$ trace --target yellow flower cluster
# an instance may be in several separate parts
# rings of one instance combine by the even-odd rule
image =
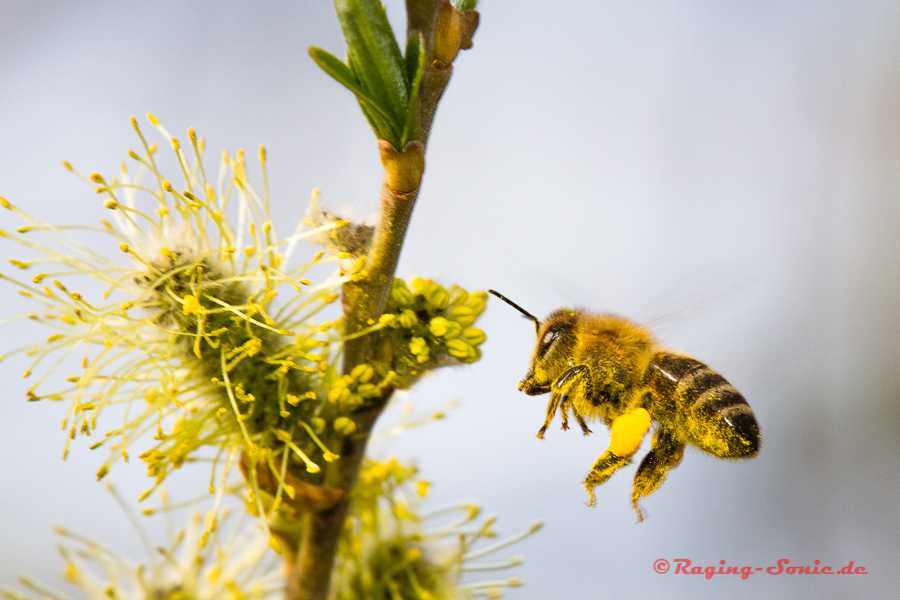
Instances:
[[[148,556],[143,562],[129,560],[95,541],[64,529],[56,529],[63,542],[57,545],[64,561],[63,576],[66,583],[80,592],[74,597],[89,600],[161,599],[174,600],[278,600],[284,597],[283,564],[270,548],[268,538],[255,520],[242,517],[235,518],[225,512],[218,529],[211,536],[204,532],[204,520],[200,514],[191,515],[189,522],[164,544],[147,546]],[[24,576],[19,582],[29,593],[22,593],[10,588],[0,589],[0,595],[10,600],[70,600],[67,596]],[[152,539],[136,519],[131,519],[143,540]]]
[[[366,460],[363,464],[337,554],[331,600],[448,600],[501,598],[504,590],[522,584],[517,577],[477,579],[478,574],[503,573],[522,564],[523,559],[517,555],[491,560],[496,554],[538,531],[540,522],[511,537],[497,541],[496,518],[483,517],[479,505],[462,502],[429,511],[420,508],[430,486],[413,467],[391,458],[383,461]],[[233,516],[224,510],[211,533],[205,518],[197,513],[168,543],[148,547],[155,548],[144,561],[127,560],[91,539],[61,529],[57,531],[64,540],[58,547],[64,561],[64,579],[89,600],[144,598],[167,598],[171,600],[273,600],[284,597],[283,562],[273,551],[281,552],[280,531],[265,531],[257,520]],[[65,600],[69,598],[25,576],[19,580],[24,592],[4,587],[0,595],[9,600]],[[167,495],[163,493],[159,511],[171,516]],[[135,518],[140,538],[151,538]]]
[[[64,424],[70,438],[102,434],[92,448],[107,446],[112,452],[97,474],[102,478],[116,459],[128,459],[128,450],[143,434],[154,434],[152,446],[140,455],[158,484],[202,447],[217,449],[210,486],[221,500],[227,473],[241,453],[277,455],[282,464],[299,466],[301,474],[317,472],[320,461],[334,456],[316,435],[327,390],[321,379],[338,350],[311,319],[339,297],[336,290],[351,274],[312,285],[305,272],[331,259],[320,251],[312,260],[290,268],[290,255],[299,241],[343,225],[335,223],[280,239],[270,218],[268,198],[249,184],[243,151],[223,155],[218,179],[208,179],[202,160],[204,141],[189,129],[190,148],[184,147],[151,116],[150,120],[171,146],[175,156],[167,159],[132,120],[143,151],[129,151],[130,163],[113,179],[95,173],[83,178],[102,199],[109,215],[96,230],[89,247],[66,227],[51,226],[1,198],[0,205],[25,222],[14,231],[0,231],[0,235],[38,256],[12,261],[21,270],[42,269],[27,280],[0,275],[40,306],[26,317],[54,330],[46,340],[18,350],[34,359],[25,376],[44,371],[28,393],[29,400],[49,398],[71,402]],[[77,369],[66,388],[48,393],[38,391],[54,369]],[[122,406],[125,422],[106,432],[98,419],[105,408]],[[163,175],[161,164],[173,158],[181,184]],[[265,186],[265,151],[260,147],[259,158]],[[353,423],[340,422],[345,432]]]
[[[521,564],[522,558],[515,556],[486,564],[478,560],[513,544],[537,531],[541,525],[537,523],[515,536],[481,548],[482,541],[496,537],[495,518],[481,518],[480,506],[469,503],[459,503],[429,512],[421,510],[420,505],[430,486],[428,482],[419,478],[415,467],[403,464],[392,458],[382,462],[366,460],[354,490],[351,513],[342,536],[332,594],[333,600],[354,600],[361,598],[376,600],[415,599],[446,600],[465,598],[500,598],[504,589],[522,584],[516,577],[462,583],[463,576],[470,572],[503,571]]]
[[[0,275],[40,306],[25,316],[53,329],[45,340],[18,350],[34,360],[24,375],[41,374],[28,393],[29,400],[48,398],[71,403],[63,426],[71,438],[101,434],[91,448],[107,447],[111,453],[98,472],[100,478],[137,443],[154,483],[142,501],[174,470],[195,459],[202,447],[214,450],[209,488],[216,500],[203,525],[200,547],[213,532],[231,468],[240,463],[257,515],[273,517],[285,495],[293,500],[298,485],[322,486],[322,464],[340,458],[328,447],[357,432],[356,408],[395,389],[405,389],[434,368],[478,361],[486,334],[473,325],[485,309],[487,295],[419,278],[394,281],[384,315],[369,328],[379,348],[371,364],[361,364],[345,375],[337,370],[343,338],[338,322],[323,325],[313,322],[320,310],[338,300],[338,287],[356,277],[363,261],[316,285],[306,278],[307,271],[345,256],[319,252],[309,261],[291,268],[290,256],[297,243],[348,225],[339,219],[280,239],[269,216],[268,199],[250,186],[243,152],[223,156],[218,182],[209,181],[201,159],[204,141],[188,130],[193,160],[153,117],[149,118],[171,145],[183,182],[176,186],[161,173],[162,156],[132,121],[144,151],[128,153],[134,163],[112,179],[95,172],[84,178],[110,213],[88,246],[67,228],[45,223],[0,197],[0,205],[25,222],[15,231],[0,230],[0,235],[38,256],[11,260],[16,269],[41,271],[24,280]],[[364,530],[346,552],[367,562],[371,575],[403,563],[396,575],[421,597],[442,597],[437,590],[450,566],[433,559],[422,540],[415,506],[395,496],[415,471],[394,462],[370,465],[360,476],[355,523]],[[55,369],[77,370],[63,389],[44,393],[43,385]],[[126,416],[109,430],[100,415],[111,406]],[[428,484],[418,480],[413,487],[424,497]],[[265,151],[259,153],[265,185]]]
[[[444,287],[430,279],[414,278],[409,286],[401,279],[394,279],[389,300],[381,321],[389,335],[393,350],[393,361],[392,370],[397,374],[398,388],[407,388],[426,372],[442,366],[476,362],[481,356],[480,345],[487,338],[482,330],[472,326],[486,308],[487,293],[481,291],[470,293],[457,286]]]

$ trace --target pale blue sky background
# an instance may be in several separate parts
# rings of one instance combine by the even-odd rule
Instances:
[[[458,397],[462,403],[448,419],[398,439],[391,450],[417,461],[433,483],[435,505],[463,497],[478,499],[509,534],[543,518],[546,529],[517,548],[528,561],[518,572],[528,584],[508,594],[513,599],[575,596],[629,598],[885,597],[900,587],[900,466],[900,307],[900,3],[889,1],[486,2],[474,49],[461,55],[433,129],[424,186],[397,274],[428,276],[474,289],[498,288],[540,317],[563,304],[579,304],[656,323],[662,339],[697,356],[719,370],[747,396],[761,424],[765,442],[757,460],[733,464],[690,452],[659,493],[643,503],[650,519],[636,526],[629,504],[633,467],[598,489],[598,508],[588,510],[580,482],[608,439],[599,426],[590,438],[552,428],[543,442],[536,440],[546,403],[516,391],[534,341],[533,329],[503,304],[492,302],[481,323],[489,336],[481,363],[425,379],[409,397],[424,410]],[[177,136],[193,125],[212,151],[268,146],[272,195],[283,231],[291,230],[315,186],[332,207],[357,205],[361,215],[374,208],[381,178],[375,142],[352,98],[307,59],[310,44],[344,53],[330,2],[35,2],[6,0],[0,5],[0,196],[58,223],[93,223],[105,213],[96,197],[59,165],[64,157],[86,172],[112,172],[135,142],[128,117],[153,112]],[[63,406],[25,403],[21,360],[0,365],[7,391],[0,428],[0,585],[12,584],[21,571],[51,583],[61,568],[50,527],[59,523],[142,558],[142,550],[125,518],[93,475],[103,458],[77,443],[65,464],[61,462]],[[852,577],[685,577],[651,571],[657,558],[689,558],[696,564],[769,566],[786,557],[792,564],[865,565],[871,575]],[[137,461],[111,476],[132,498],[147,485]],[[3,332],[3,349],[46,334],[18,326]],[[181,489],[205,489],[207,470],[182,475]],[[8,287],[0,295],[9,312],[24,308]],[[402,3],[387,2],[392,21],[403,23]]]

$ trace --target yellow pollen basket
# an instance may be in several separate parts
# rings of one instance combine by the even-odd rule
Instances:
[[[609,450],[618,456],[624,457],[633,455],[639,448],[644,436],[650,428],[652,421],[647,410],[640,408],[632,412],[621,416],[612,423]]]

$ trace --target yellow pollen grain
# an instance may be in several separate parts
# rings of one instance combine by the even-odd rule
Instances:
[[[189,294],[184,296],[183,312],[187,315],[194,314],[199,314],[201,310],[201,306],[198,298]]]

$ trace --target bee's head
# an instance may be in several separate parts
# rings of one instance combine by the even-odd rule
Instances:
[[[551,384],[569,367],[568,362],[576,341],[575,330],[577,315],[572,309],[558,309],[542,322],[519,306],[494,290],[488,291],[507,303],[534,322],[538,341],[533,354],[531,365],[524,379],[519,382],[518,389],[530,395],[542,394],[550,391]]]
[[[543,394],[550,391],[551,384],[570,367],[569,360],[572,355],[577,340],[576,329],[578,314],[573,309],[563,308],[555,311],[542,322],[537,331],[538,340],[533,354],[530,368],[525,377],[518,385],[519,390],[531,395]]]

